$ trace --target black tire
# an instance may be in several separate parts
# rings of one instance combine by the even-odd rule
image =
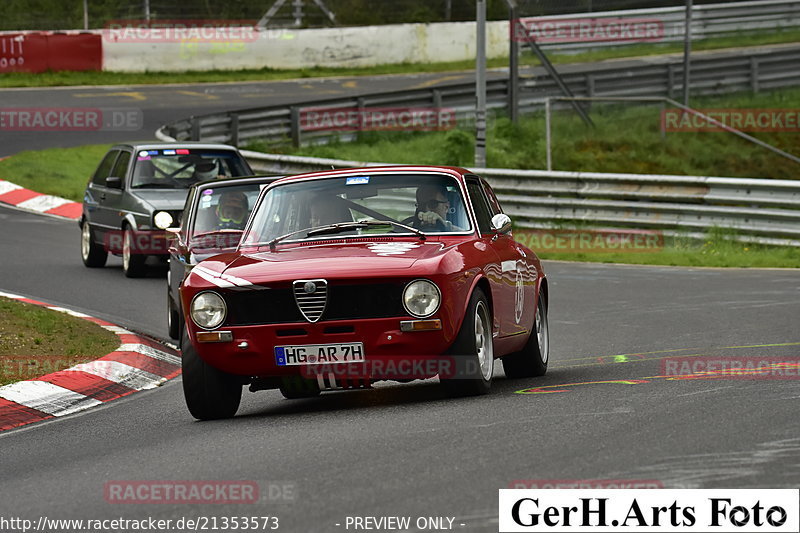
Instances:
[[[539,292],[537,305],[533,331],[522,350],[505,356],[501,358],[506,377],[513,379],[533,377],[545,375],[549,360],[549,330],[546,305],[543,293]]]
[[[321,391],[318,385],[315,381],[297,376],[292,377],[287,377],[282,379],[279,388],[282,395],[287,399],[296,399],[313,398],[319,396]]]
[[[126,277],[131,278],[135,278],[142,277],[145,272],[145,263],[147,256],[143,254],[137,254],[132,252],[134,238],[134,234],[130,227],[126,226],[123,232],[123,244],[122,248],[123,270]]]
[[[84,220],[81,226],[81,256],[84,266],[91,268],[97,268],[104,267],[107,261],[108,253],[104,248],[96,243],[94,239],[94,234],[88,221]]]
[[[169,285],[167,291],[167,305],[168,327],[168,331],[170,338],[176,340],[180,339],[182,330],[182,315],[175,307],[169,293]]]
[[[196,352],[184,330],[181,343],[182,349],[182,378],[184,395],[187,406],[192,416],[199,420],[209,420],[230,418],[234,416],[240,404],[242,392],[242,383],[235,377],[220,371],[203,361]]]
[[[476,288],[472,295],[459,333],[449,352],[455,362],[455,373],[447,378],[440,377],[440,381],[446,393],[453,397],[469,396],[487,394],[491,387],[494,358],[493,354],[492,323],[490,308],[486,297],[480,288]]]

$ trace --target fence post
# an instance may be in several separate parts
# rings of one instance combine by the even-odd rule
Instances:
[[[673,91],[675,80],[674,64],[667,64],[667,97],[671,99],[673,98]]]
[[[292,142],[293,146],[296,148],[300,147],[301,143],[300,111],[300,108],[296,106],[292,106],[290,109],[290,120],[291,124],[290,126]]]
[[[545,101],[545,116],[546,138],[546,166],[548,171],[552,171],[552,149],[551,142],[552,144],[551,133],[551,101],[549,97]]]
[[[191,141],[200,141],[200,120],[198,117],[190,116],[191,126]]]
[[[234,146],[239,147],[239,115],[236,113],[232,113],[230,117],[230,143]]]
[[[760,89],[759,78],[759,67],[758,58],[755,56],[751,56],[750,61],[751,90],[755,93],[758,93]]]

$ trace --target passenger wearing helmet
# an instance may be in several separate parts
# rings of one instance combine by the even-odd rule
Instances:
[[[244,193],[237,191],[230,191],[222,193],[216,208],[216,212],[219,229],[230,229],[243,230],[249,213],[248,200]]]

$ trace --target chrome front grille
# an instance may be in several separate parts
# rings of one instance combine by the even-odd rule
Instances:
[[[315,279],[311,280],[297,280],[293,282],[293,293],[299,310],[307,321],[313,323],[318,321],[325,310],[327,303],[327,281],[323,279]]]

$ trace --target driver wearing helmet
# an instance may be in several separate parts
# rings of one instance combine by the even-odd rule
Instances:
[[[248,200],[244,193],[237,191],[222,192],[216,208],[216,212],[219,229],[228,229],[243,230],[249,213]]]
[[[217,165],[215,162],[208,160],[203,160],[195,163],[192,179],[199,182],[218,178],[218,170]]]

